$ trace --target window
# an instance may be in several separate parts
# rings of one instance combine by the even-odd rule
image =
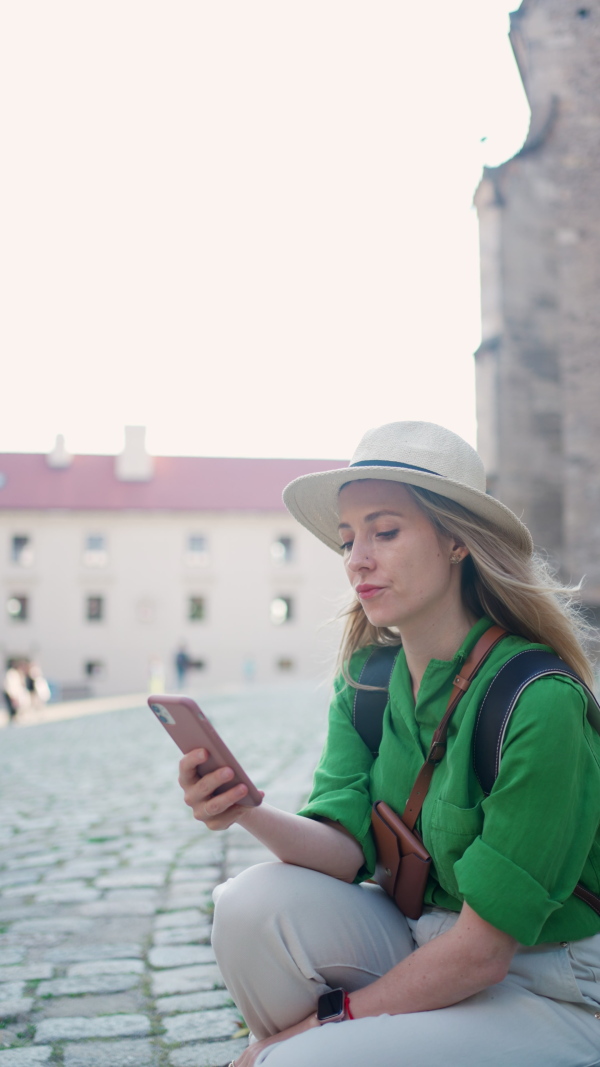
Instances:
[[[23,567],[30,567],[33,562],[33,549],[31,536],[21,534],[12,536],[11,549],[11,561],[17,565]]]
[[[207,564],[208,560],[208,547],[206,538],[199,534],[192,534],[188,536],[185,557],[186,563],[191,566],[203,566]]]
[[[295,666],[294,660],[290,657],[282,657],[276,661],[276,666],[279,671],[285,672],[289,672],[294,670]]]
[[[100,534],[91,534],[86,536],[83,555],[83,561],[85,566],[92,567],[102,567],[106,565],[108,557],[106,539],[104,535]]]
[[[206,610],[206,605],[205,598],[201,596],[191,596],[188,600],[188,619],[191,621],[200,621],[205,618]]]
[[[104,619],[105,615],[105,608],[104,597],[95,595],[86,597],[86,619],[89,621],[100,621]]]
[[[20,595],[9,597],[6,604],[8,616],[15,621],[26,621],[29,617],[29,597]]]
[[[106,672],[105,662],[99,660],[90,660],[85,662],[84,667],[84,672],[87,677],[92,678],[97,678],[105,676]]]
[[[292,562],[294,546],[292,537],[287,536],[281,536],[271,544],[271,556],[274,563],[281,564]]]
[[[272,600],[270,606],[270,614],[271,622],[275,625],[280,625],[289,622],[293,617],[293,602],[291,597],[285,597],[279,596]]]

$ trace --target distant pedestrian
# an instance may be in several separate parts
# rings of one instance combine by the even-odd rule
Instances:
[[[13,722],[20,710],[30,705],[30,695],[27,689],[23,662],[15,659],[9,659],[3,683],[3,695],[9,718],[9,722]]]
[[[30,661],[24,661],[24,679],[26,688],[29,694],[31,706],[39,710],[50,700],[51,693],[49,685],[42,672],[41,668],[37,663]]]
[[[242,668],[244,680],[249,683],[253,682],[256,674],[256,662],[252,657],[248,657],[244,660]]]
[[[186,649],[185,646],[181,646],[177,652],[175,658],[175,663],[178,688],[183,688],[184,686],[187,673],[191,665],[191,661]]]

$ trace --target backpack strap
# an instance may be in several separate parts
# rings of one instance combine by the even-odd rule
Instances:
[[[575,680],[584,690],[587,696],[587,717],[593,728],[600,734],[600,707],[593,693],[574,670],[553,653],[529,649],[516,654],[502,666],[490,683],[479,710],[473,737],[473,758],[476,775],[485,793],[489,795],[499,772],[502,753],[502,746],[510,718],[520,695],[536,679],[549,675],[566,677]],[[587,904],[600,916],[600,896],[578,883],[572,894]]]
[[[363,665],[358,681],[362,685],[377,686],[377,689],[356,689],[353,708],[353,725],[373,756],[377,756],[381,740],[383,724],[383,714],[389,698],[389,687],[392,673],[401,645],[375,647]]]
[[[600,734],[600,707],[594,695],[577,673],[555,654],[541,650],[528,649],[516,654],[501,667],[489,685],[478,712],[473,737],[473,757],[475,773],[486,795],[490,793],[499,771],[505,734],[516,703],[525,688],[537,679],[549,675],[557,675],[573,679],[585,690],[588,700],[587,716],[594,729]]]

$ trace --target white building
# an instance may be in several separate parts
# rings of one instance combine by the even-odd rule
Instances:
[[[282,487],[299,474],[342,466],[340,461],[171,457],[150,457],[144,450],[144,428],[127,428],[125,451],[119,456],[69,456],[60,438],[51,455],[0,454],[0,581],[3,593],[0,650],[4,658],[25,657],[38,662],[60,696],[88,693],[95,695],[141,691],[162,680],[168,689],[174,686],[174,656],[182,645],[192,660],[203,663],[202,671],[189,677],[191,689],[246,680],[270,681],[290,675],[307,677],[327,674],[339,636],[339,626],[325,627],[349,595],[340,559],[294,522],[281,503]]]

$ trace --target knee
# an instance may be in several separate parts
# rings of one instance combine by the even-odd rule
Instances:
[[[254,937],[260,937],[266,922],[285,903],[286,895],[281,884],[281,874],[286,865],[279,862],[268,862],[249,868],[236,877],[229,880],[216,888],[213,895],[214,909],[212,941],[217,954],[227,943],[237,942],[241,939],[246,944]]]

